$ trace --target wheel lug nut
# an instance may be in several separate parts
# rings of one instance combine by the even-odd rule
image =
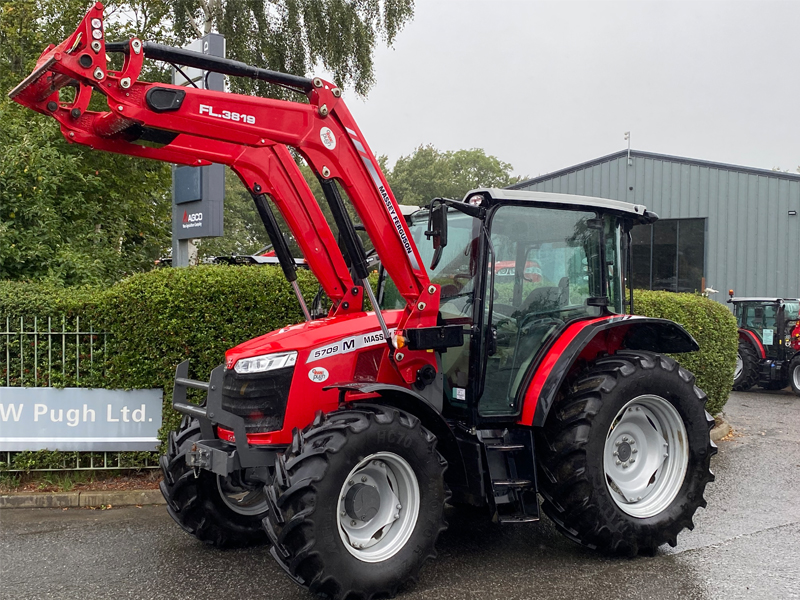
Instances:
[[[628,442],[629,440],[630,439],[626,436],[623,437],[623,442]]]
[[[401,504],[397,504],[396,507],[398,510],[402,509],[402,505]]]
[[[631,464],[635,463],[636,459],[635,458],[631,458],[630,461]]]
[[[635,445],[636,441],[635,443],[635,440],[631,439],[629,443],[631,444],[629,445]]]
[[[342,517],[346,516],[346,512],[344,511],[343,511],[340,513]]]
[[[618,465],[622,464],[620,460],[616,460],[616,465]]]
[[[613,454],[613,456],[616,456],[614,457],[618,456],[619,453],[616,451],[614,451]]]
[[[367,481],[367,477],[366,476],[362,476],[361,479],[362,482],[366,482]]]
[[[620,446],[621,445],[621,441],[617,440],[615,443],[616,446]]]
[[[628,468],[628,466],[629,466],[627,462],[625,463],[623,463],[622,466],[624,468]]]
[[[353,484],[354,486],[354,481],[352,480],[351,479],[348,483],[348,485],[352,486]]]
[[[632,449],[632,453],[638,453],[638,450],[636,449]]]
[[[351,520],[351,526],[355,526],[356,525],[356,521],[355,520]]]

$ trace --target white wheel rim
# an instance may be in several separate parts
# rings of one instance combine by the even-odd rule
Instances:
[[[743,370],[743,360],[740,352],[737,354],[736,365],[734,375],[734,381],[738,380]]]
[[[796,390],[800,390],[800,364],[799,364],[794,368],[793,373],[793,380],[794,386]]]
[[[405,546],[414,530],[419,515],[420,501],[419,485],[415,473],[407,461],[396,454],[388,452],[379,452],[364,458],[350,472],[342,486],[336,507],[339,534],[348,552],[363,562],[372,563],[382,562],[393,556]],[[377,492],[380,501],[375,515],[350,514],[354,511],[347,501],[348,496],[356,486],[372,487],[371,493]]]
[[[267,500],[263,485],[257,485],[252,488],[243,488],[232,486],[228,480],[220,475],[217,475],[217,486],[220,496],[223,501],[230,509],[239,514],[249,516],[261,514],[265,512],[268,508]]]
[[[688,465],[688,442],[686,429],[682,418],[673,405],[664,398],[654,395],[642,395],[630,401],[618,412],[609,429],[604,448],[604,467],[608,489],[617,506],[626,513],[636,518],[647,518],[659,514],[671,504],[682,487]]]

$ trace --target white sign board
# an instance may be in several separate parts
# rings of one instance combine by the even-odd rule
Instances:
[[[75,388],[22,388],[0,387],[0,451],[42,450],[85,451],[155,451],[160,443],[157,437],[162,421],[162,391],[157,389],[141,390],[118,390]]]

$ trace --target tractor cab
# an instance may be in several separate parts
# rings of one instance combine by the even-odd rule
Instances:
[[[790,377],[790,363],[797,353],[792,344],[791,336],[800,319],[800,300],[796,299],[761,297],[737,297],[731,289],[728,302],[732,304],[739,328],[739,349],[734,377],[734,390],[744,391],[757,384],[767,389],[782,389],[788,385]]]
[[[451,416],[464,416],[472,406],[480,423],[518,420],[530,381],[543,354],[571,323],[611,314],[624,314],[626,305],[623,295],[626,235],[634,223],[655,218],[642,207],[611,200],[537,192],[486,189],[469,192],[463,202],[434,200],[432,209],[420,210],[410,217],[410,230],[433,283],[441,286],[440,318],[443,324],[464,327],[464,343],[441,354],[445,406]],[[382,271],[378,297],[383,310],[403,308],[403,300],[391,278]],[[437,214],[445,215],[440,225],[433,224]],[[484,336],[470,336],[471,331],[486,331]],[[440,230],[445,225],[446,233],[431,234],[431,230]]]

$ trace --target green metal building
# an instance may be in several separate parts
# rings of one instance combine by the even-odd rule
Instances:
[[[637,288],[690,292],[711,287],[720,292],[710,296],[723,303],[727,298],[727,290],[734,289],[737,296],[800,297],[800,175],[632,150],[625,150],[515,184],[513,189],[594,196],[642,204],[661,218],[655,225],[635,227],[632,233],[633,251],[633,284]]]

